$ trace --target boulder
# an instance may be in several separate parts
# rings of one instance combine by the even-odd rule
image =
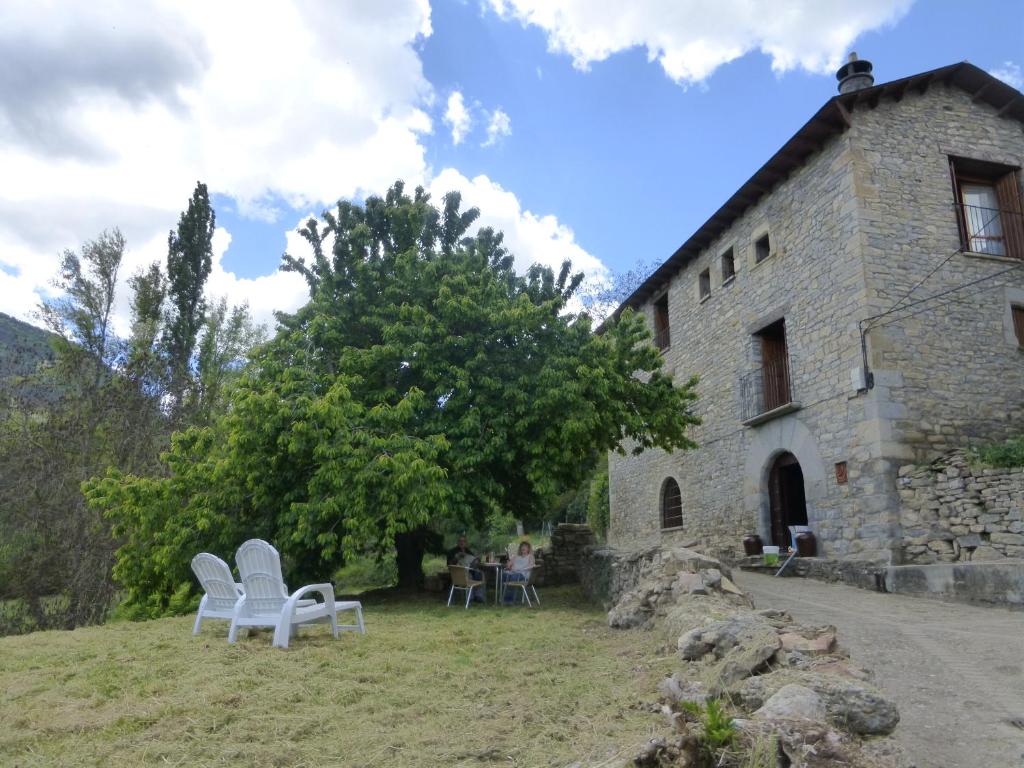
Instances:
[[[780,634],[780,639],[782,650],[788,652],[794,651],[809,655],[824,655],[832,652],[836,645],[836,630],[834,626],[824,626],[826,627],[797,628]]]
[[[654,612],[653,606],[639,594],[633,592],[625,595],[608,613],[608,625],[612,628],[629,628],[647,626]]]
[[[681,572],[676,578],[672,586],[672,590],[677,594],[707,594],[708,587],[701,573],[697,573]],[[721,577],[719,574],[719,582]]]
[[[828,718],[824,703],[819,695],[809,688],[794,684],[789,684],[784,686],[767,700],[763,706],[755,712],[752,717],[763,720],[786,720],[799,719],[822,722]]]
[[[774,628],[755,614],[738,614],[729,619],[715,622],[688,632],[679,638],[677,646],[680,657],[686,660],[695,661],[710,656],[713,663],[707,671],[707,678],[716,681],[716,690],[724,690],[764,668],[780,647],[780,641]]]
[[[741,685],[733,689],[730,694],[735,701],[748,711],[758,710],[778,691],[786,685],[795,684],[811,689],[819,696],[824,704],[829,721],[837,727],[857,735],[875,735],[892,733],[899,721],[898,708],[880,692],[860,680],[853,679],[855,672],[844,664],[843,668],[850,677],[821,673],[821,668],[804,670],[784,669],[743,680]]]
[[[741,742],[749,751],[760,750],[773,740],[777,743],[779,751],[785,755],[789,768],[869,768],[908,768],[909,764],[898,745],[891,742],[882,745],[866,742],[853,738],[822,723],[803,719],[765,721],[757,719],[733,721],[742,734]]]
[[[831,721],[838,726],[852,733],[862,735],[878,735],[892,733],[900,719],[896,705],[877,690],[851,680],[831,679],[822,676],[814,687],[824,701]]]
[[[673,703],[682,703],[686,702],[704,705],[709,698],[709,694],[701,683],[687,680],[681,673],[675,673],[670,677],[664,678],[658,685],[657,689],[663,700]]]

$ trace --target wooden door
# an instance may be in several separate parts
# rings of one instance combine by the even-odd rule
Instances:
[[[769,474],[769,494],[771,534],[772,544],[785,548],[790,546],[791,540],[788,528],[793,525],[808,525],[803,475],[798,461],[792,453],[784,453],[777,458]]]

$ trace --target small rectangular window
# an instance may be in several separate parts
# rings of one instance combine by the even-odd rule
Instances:
[[[660,350],[666,350],[670,345],[669,317],[668,306],[668,294],[666,293],[654,302],[654,344]]]
[[[735,263],[734,250],[730,247],[721,257],[721,270],[723,285],[735,277]]]
[[[706,269],[699,274],[699,298],[702,301],[710,297],[711,293],[711,286],[710,269]]]
[[[1013,305],[1011,308],[1014,330],[1019,346],[1024,349],[1024,306]]]
[[[771,251],[769,235],[766,233],[757,240],[755,244],[755,260],[757,264],[767,259],[771,255]]]

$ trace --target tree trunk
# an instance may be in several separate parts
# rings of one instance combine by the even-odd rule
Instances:
[[[396,534],[395,539],[398,576],[398,589],[406,591],[417,591],[422,590],[424,583],[422,563],[425,550],[426,536],[425,528]]]

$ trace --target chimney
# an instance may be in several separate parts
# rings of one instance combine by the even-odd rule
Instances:
[[[871,73],[874,65],[869,61],[858,59],[856,52],[850,52],[847,63],[840,67],[836,74],[839,93],[844,94],[870,87],[874,84],[874,79]]]

